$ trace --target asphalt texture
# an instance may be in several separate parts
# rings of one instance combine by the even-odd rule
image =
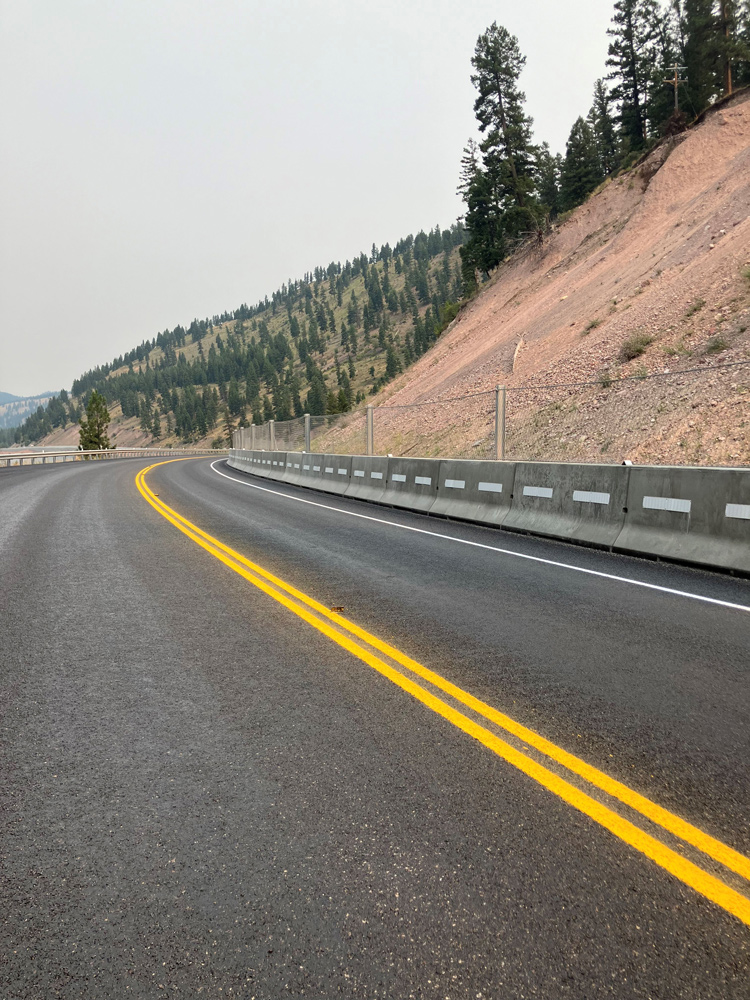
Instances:
[[[461,732],[197,547],[148,505],[133,485],[141,461],[1,470],[0,474],[0,998],[197,996],[271,1000],[288,996],[489,1000],[493,998],[749,998],[750,929]],[[750,852],[750,613],[439,539],[439,533],[750,607],[750,582],[348,501],[255,479],[203,459],[158,466],[147,480],[160,498],[209,533],[469,691],[744,853]]]

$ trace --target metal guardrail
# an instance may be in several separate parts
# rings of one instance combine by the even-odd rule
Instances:
[[[84,451],[60,450],[17,452],[0,452],[0,468],[19,467],[25,465],[54,464],[61,462],[95,461],[132,458],[163,458],[226,454],[228,449],[184,449],[162,448],[118,448],[106,450],[88,450]]]

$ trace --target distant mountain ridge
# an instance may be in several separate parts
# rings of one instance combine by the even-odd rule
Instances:
[[[40,406],[44,407],[56,393],[48,392],[33,396],[21,397],[10,393],[0,392],[0,428],[8,429],[20,426],[26,418],[37,410]]]

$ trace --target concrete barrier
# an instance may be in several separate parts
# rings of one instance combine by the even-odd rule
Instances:
[[[518,462],[516,466],[511,509],[502,524],[505,529],[521,531],[609,548],[615,544],[624,523],[630,467],[574,464],[524,463]]]
[[[306,456],[300,452],[289,452],[286,456],[286,466],[283,478],[283,482],[302,486],[306,484],[302,471],[303,459],[306,463]]]
[[[384,493],[387,480],[389,459],[385,458],[362,456],[351,456],[351,477],[345,495],[354,498],[376,502],[381,502]]]
[[[322,472],[324,456],[322,453],[302,453],[299,457],[300,469],[292,468],[291,472],[299,475],[298,485],[319,489],[323,474]],[[297,463],[297,457],[292,461],[295,467]]]
[[[511,508],[515,470],[515,463],[505,462],[460,460],[444,460],[439,463],[436,497],[428,513],[454,518],[501,526]]]
[[[389,457],[386,488],[380,502],[395,506],[428,513],[437,495],[437,486],[440,464],[439,460],[393,458]]]
[[[322,479],[316,488],[326,492],[338,495],[344,495],[348,490],[351,477],[352,456],[324,455],[322,466]]]
[[[750,573],[750,469],[662,467],[633,467],[631,471],[625,523],[614,547],[618,551],[651,555],[666,559],[733,570]]]
[[[750,469],[620,466],[413,459],[270,452],[250,452],[233,449],[228,464],[252,474],[351,497],[418,511],[467,520],[611,549],[750,574]]]

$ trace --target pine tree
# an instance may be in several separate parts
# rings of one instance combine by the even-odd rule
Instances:
[[[571,209],[582,203],[590,192],[602,181],[602,174],[594,135],[590,125],[580,116],[573,125],[566,147],[566,155],[563,162],[561,176],[561,202],[564,210]]]
[[[526,61],[519,48],[517,39],[494,21],[489,29],[478,38],[472,62],[475,72],[470,79],[478,91],[474,107],[480,131],[485,137],[480,145],[484,167],[492,176],[499,201],[512,202],[521,210],[529,203],[533,189],[533,146],[531,140],[532,120],[524,112],[525,95],[518,87],[518,80]],[[528,223],[528,213],[522,213],[524,226]]]
[[[715,0],[676,0],[675,7],[679,37],[680,61],[685,67],[687,105],[695,116],[712,102],[718,90],[718,50],[717,23],[714,10]]]
[[[94,389],[86,407],[86,418],[80,420],[79,441],[79,450],[106,450],[111,448],[107,432],[107,427],[111,419],[104,396]]]
[[[152,435],[155,440],[159,440],[161,436],[161,423],[158,408],[154,407],[151,429]]]
[[[731,94],[736,87],[750,82],[750,3],[746,0],[718,0],[718,53],[720,68],[720,93]]]
[[[619,159],[617,145],[616,126],[610,110],[611,97],[603,80],[599,79],[595,82],[592,107],[589,112],[588,121],[592,129],[596,145],[600,168],[603,175],[608,176],[614,172],[618,165]]]
[[[464,287],[469,293],[476,285],[476,271],[487,273],[504,258],[506,236],[513,237],[535,225],[542,211],[534,195],[534,174],[536,167],[536,152],[531,140],[532,120],[524,112],[525,96],[517,84],[526,59],[520,52],[517,39],[494,21],[489,29],[478,38],[471,64],[475,71],[471,79],[478,92],[474,108],[480,131],[484,137],[478,148],[469,143],[464,151],[459,188],[467,205],[464,223],[469,238],[460,249]]]
[[[613,70],[608,78],[616,81],[612,91],[612,99],[619,105],[621,142],[625,151],[642,149],[646,140],[646,117],[647,85],[652,76],[654,64],[653,47],[659,10],[657,0],[616,0],[614,5],[613,26],[607,32],[613,40],[609,43],[607,65]]]
[[[548,143],[544,142],[539,151],[537,162],[537,185],[540,201],[553,220],[561,211],[560,192],[560,175],[562,167],[562,158],[559,154],[555,156],[551,155]]]
[[[387,379],[393,379],[401,370],[401,365],[397,355],[392,345],[389,345],[387,349],[387,354],[385,374]]]

